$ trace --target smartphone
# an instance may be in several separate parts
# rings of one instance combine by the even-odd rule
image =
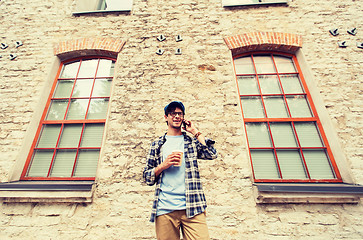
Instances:
[[[186,120],[183,120],[183,124],[182,122],[184,129],[185,131],[187,126],[187,125],[185,121]]]

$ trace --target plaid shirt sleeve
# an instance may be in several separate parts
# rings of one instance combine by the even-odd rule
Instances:
[[[157,177],[155,177],[155,167],[156,167],[160,164],[162,160],[161,157],[160,148],[163,144],[165,141],[165,137],[162,137],[157,140],[151,143],[150,149],[148,154],[146,158],[146,165],[143,171],[143,178],[146,184],[150,185],[151,186],[155,184],[155,192],[150,221],[155,222],[158,199],[160,191],[160,182],[161,184],[160,178],[162,177],[163,173],[162,173]]]
[[[198,140],[196,142],[198,155],[198,159],[205,159],[209,160],[216,159],[217,157],[217,152],[214,146],[215,141],[207,138],[205,139],[206,145],[201,144]]]
[[[155,184],[158,180],[159,179],[155,177],[155,168],[158,164],[157,155],[157,141],[155,141],[151,143],[150,149],[146,159],[146,165],[143,171],[143,178],[146,184],[150,185],[151,186]]]

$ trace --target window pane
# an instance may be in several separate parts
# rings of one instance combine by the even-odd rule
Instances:
[[[54,151],[52,150],[38,150],[34,151],[33,159],[28,174],[29,177],[47,177],[49,169],[53,155]]]
[[[304,91],[301,85],[298,75],[280,75],[281,85],[282,83],[283,89],[285,94],[300,93],[304,93]]]
[[[57,151],[50,176],[53,177],[71,177],[72,173],[77,150],[60,150],[58,151]]]
[[[108,97],[110,96],[110,92],[111,88],[112,79],[97,79],[95,82],[94,88],[92,94],[93,97]]]
[[[292,117],[312,117],[312,112],[311,114],[310,108],[307,101],[306,100],[305,96],[297,95],[295,96],[287,96],[286,99],[290,110],[291,116]]]
[[[76,98],[77,97],[88,97],[90,96],[93,83],[93,79],[78,79],[76,82],[75,87],[73,92],[72,97]]]
[[[280,179],[279,175],[278,170],[276,163],[275,157],[272,150],[251,150],[251,154],[252,162],[254,170],[255,178],[258,179]]]
[[[85,13],[89,12],[100,11],[129,11],[133,8],[132,7],[133,0],[77,0],[76,13],[81,13],[85,12]]]
[[[111,60],[101,59],[99,65],[97,73],[97,77],[111,77],[115,74],[114,73],[115,62]]]
[[[46,119],[49,120],[63,120],[65,115],[66,110],[68,105],[68,100],[52,100],[50,108]]]
[[[79,62],[72,62],[74,63],[65,64],[63,67],[62,74],[61,72],[60,78],[74,78],[76,77],[79,66]]]
[[[272,143],[271,142],[269,133],[268,128],[266,123],[246,123],[247,137],[248,137],[249,145],[251,148],[268,147],[272,147]]]
[[[323,147],[323,144],[321,140],[320,135],[316,126],[314,122],[303,122],[301,123],[295,123],[295,127],[297,134],[301,147]]]
[[[263,107],[262,102],[260,97],[241,97],[242,103],[243,114],[245,118],[264,118],[265,116]]]
[[[279,163],[282,176],[283,179],[306,179],[307,177],[305,171],[305,170],[302,159],[298,150],[277,150],[277,156]]]
[[[275,146],[276,147],[297,147],[297,144],[295,139],[295,135],[293,131],[292,127],[290,123],[272,123],[270,124],[271,132]]]
[[[62,135],[60,141],[59,147],[62,148],[77,148],[79,144],[81,134],[83,125],[79,124],[66,124],[68,125],[64,125],[64,127]]]
[[[275,75],[259,75],[259,80],[262,94],[281,94],[280,83],[279,85],[278,77]]]
[[[85,114],[87,110],[89,100],[87,99],[72,99],[71,102],[67,117],[67,119],[85,119]]]
[[[101,10],[107,10],[111,11],[114,10],[131,10],[132,6],[132,1],[130,0],[121,0],[123,1],[117,0],[101,0],[98,9]]]
[[[274,56],[275,63],[278,71],[280,73],[289,73],[296,72],[295,66],[294,66],[292,58],[280,56]]]
[[[256,77],[254,76],[238,76],[237,78],[240,95],[251,95],[260,94],[257,83]]]
[[[53,97],[56,98],[68,98],[70,97],[73,86],[74,81],[72,80],[59,80],[58,83],[56,90]]]
[[[254,74],[255,72],[252,61],[251,57],[243,57],[234,60],[236,72],[238,74]]]
[[[94,78],[95,76],[96,71],[98,62],[98,59],[93,59],[91,60],[85,60],[81,62],[81,66],[79,71],[78,78]]]
[[[106,0],[100,0],[97,8],[99,10],[105,10],[107,6],[106,4]]]
[[[104,124],[87,124],[85,127],[82,139],[81,146],[82,147],[101,147],[103,132],[104,128]]]
[[[309,170],[310,177],[313,179],[331,179],[335,178],[330,165],[327,155],[324,150],[303,150],[305,161]]]
[[[107,99],[92,99],[90,104],[89,111],[87,117],[87,119],[105,119],[107,114],[109,100]]]
[[[77,161],[75,170],[74,177],[95,177],[96,173],[98,160],[99,156],[99,150],[80,150]]]
[[[256,66],[257,73],[261,74],[262,73],[273,73],[277,72],[275,70],[271,56],[254,56],[253,58]]]
[[[60,131],[61,127],[61,125],[44,125],[40,138],[37,145],[37,148],[55,148],[56,146]]]
[[[270,96],[268,97],[264,97],[264,101],[268,118],[287,118],[288,116],[287,109],[286,111],[285,103],[283,97],[280,97]]]

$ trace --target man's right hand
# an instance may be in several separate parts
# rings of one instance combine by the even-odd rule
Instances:
[[[156,177],[161,174],[161,172],[169,168],[174,165],[178,165],[181,157],[181,154],[176,152],[174,152],[169,155],[168,156],[162,163],[155,168],[155,175]]]

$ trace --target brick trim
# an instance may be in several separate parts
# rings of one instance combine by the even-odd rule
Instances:
[[[299,35],[287,33],[267,32],[253,32],[251,33],[241,34],[233,36],[225,37],[224,40],[228,47],[232,52],[233,56],[239,54],[252,51],[278,51],[290,53],[295,53],[298,49],[302,47],[302,37]]]
[[[104,38],[84,38],[82,39],[70,40],[61,42],[54,47],[54,55],[58,56],[61,60],[65,60],[71,58],[79,57],[88,55],[107,56],[116,58],[118,54],[122,49],[125,43],[126,42],[118,39]]]

